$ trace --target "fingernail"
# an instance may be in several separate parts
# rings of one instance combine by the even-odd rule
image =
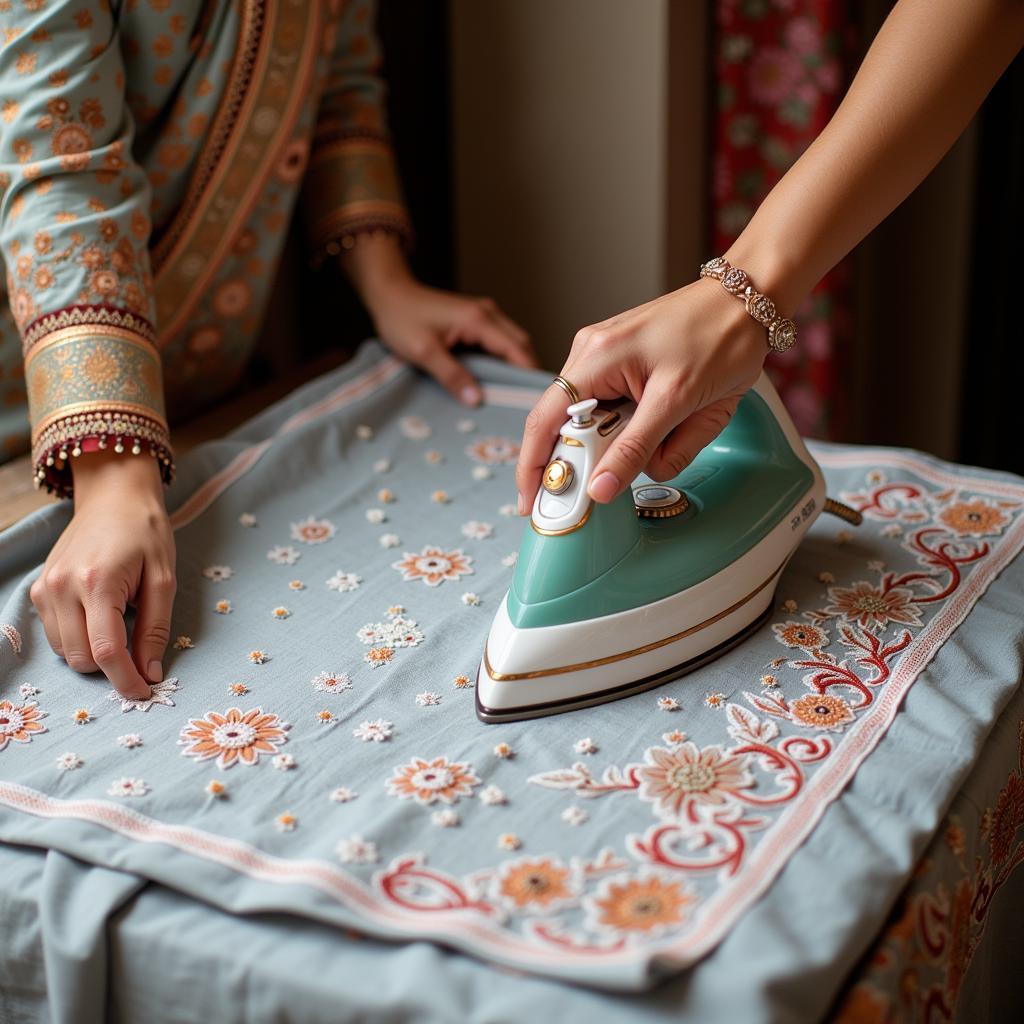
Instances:
[[[521,494],[517,494],[517,514],[521,516],[525,514],[525,502],[523,497]]]
[[[611,500],[619,490],[619,480],[612,472],[604,471],[592,480],[589,487],[589,492],[592,498],[601,503],[605,503]]]
[[[461,390],[460,395],[461,399],[466,405],[475,406],[480,402],[482,396],[480,391],[476,386],[467,385]]]
[[[150,682],[155,683],[161,682],[163,678],[163,672],[161,662],[154,659],[150,661],[147,667],[147,674]]]

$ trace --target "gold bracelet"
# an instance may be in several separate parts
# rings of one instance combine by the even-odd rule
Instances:
[[[778,315],[774,302],[767,296],[755,290],[746,272],[732,266],[725,257],[716,257],[701,265],[699,277],[718,280],[726,291],[743,300],[748,314],[756,321],[767,327],[769,348],[777,352],[784,352],[796,342],[796,326],[793,320]]]

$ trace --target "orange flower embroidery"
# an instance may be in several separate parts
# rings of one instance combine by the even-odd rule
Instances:
[[[446,580],[454,581],[465,575],[472,575],[474,571],[471,567],[472,557],[463,553],[461,549],[446,552],[438,547],[427,545],[419,554],[406,552],[403,559],[392,564],[392,567],[402,573],[403,580],[410,581],[422,580],[427,586],[436,587]]]
[[[208,712],[204,718],[192,720],[181,730],[179,744],[184,746],[183,755],[193,757],[200,761],[216,758],[219,768],[226,769],[239,762],[250,765],[256,764],[261,754],[276,754],[280,745],[287,740],[286,731],[288,727],[276,714],[266,713],[258,707],[243,714],[238,708],[230,708],[223,714]]]
[[[484,437],[467,446],[465,450],[467,455],[477,462],[489,465],[496,465],[514,463],[517,459],[520,451],[518,443],[510,439],[502,437]]]
[[[515,908],[547,911],[575,897],[576,890],[572,883],[570,869],[553,858],[544,857],[535,859],[525,859],[511,863],[503,868],[498,884],[498,894]]]
[[[938,519],[945,525],[960,535],[980,536],[1000,533],[1009,520],[1009,516],[993,504],[980,499],[956,503],[940,512]]]
[[[395,768],[395,775],[387,780],[387,789],[389,793],[403,799],[413,798],[421,804],[428,805],[438,802],[454,805],[460,796],[472,796],[472,789],[481,782],[473,773],[470,765],[459,762],[450,762],[443,756],[430,761],[415,757],[410,763]]]
[[[681,923],[685,918],[688,906],[694,901],[682,882],[666,882],[653,875],[643,878],[618,880],[612,879],[605,883],[599,895],[593,902],[598,924],[620,931],[653,933]]]
[[[22,704],[14,704],[9,700],[0,701],[0,752],[12,741],[24,743],[30,742],[34,734],[46,731],[46,727],[38,720],[46,714],[39,710],[36,701]]]
[[[828,592],[832,603],[825,610],[828,614],[844,616],[847,620],[856,620],[860,626],[868,628],[875,626],[884,627],[891,621],[917,626],[922,626],[918,606],[912,600],[913,594],[908,588],[896,587],[884,591],[865,581],[859,581],[850,588],[832,587]]]
[[[746,757],[725,753],[717,744],[700,749],[694,743],[687,741],[670,750],[658,747],[648,749],[644,755],[649,764],[638,768],[641,783],[638,794],[642,800],[653,802],[657,813],[667,818],[695,817],[697,805],[721,806],[735,798],[739,790],[752,787],[754,780],[745,767]]]
[[[786,647],[803,649],[809,651],[817,650],[829,644],[829,638],[826,632],[816,627],[796,622],[788,621],[782,624],[773,624],[772,628],[778,640]]]
[[[855,720],[855,715],[847,702],[840,698],[825,694],[806,694],[794,702],[790,708],[793,720],[799,724],[836,731],[841,730],[844,725]]]

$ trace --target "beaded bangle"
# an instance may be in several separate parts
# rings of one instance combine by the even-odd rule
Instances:
[[[774,302],[767,296],[755,290],[746,272],[733,266],[723,257],[716,257],[701,265],[699,277],[718,280],[726,291],[744,301],[747,312],[756,321],[767,327],[769,348],[777,352],[783,352],[792,346],[796,339],[796,326],[793,320],[778,315]]]

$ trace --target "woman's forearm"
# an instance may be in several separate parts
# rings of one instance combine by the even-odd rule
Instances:
[[[1024,41],[1024,0],[899,0],[872,44],[844,100],[827,127],[774,188],[726,255],[733,264],[747,270],[757,287],[771,295],[781,309],[790,315],[817,282],[911,193],[953,144]]]

